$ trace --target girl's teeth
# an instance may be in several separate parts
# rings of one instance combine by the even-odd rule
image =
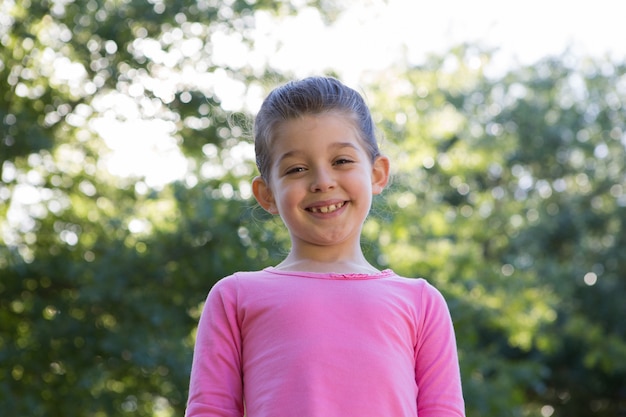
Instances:
[[[316,212],[327,213],[332,212],[336,210],[342,206],[344,204],[334,204],[332,205],[326,206],[324,207],[312,208],[311,211]]]

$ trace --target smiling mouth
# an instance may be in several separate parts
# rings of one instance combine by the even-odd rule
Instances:
[[[345,202],[340,202],[342,203],[332,204],[327,206],[315,207],[311,207],[307,209],[309,211],[313,213],[325,213],[323,214],[331,213],[339,209],[345,205]]]

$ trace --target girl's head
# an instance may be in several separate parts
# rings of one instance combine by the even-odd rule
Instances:
[[[268,181],[272,159],[271,150],[272,140],[277,130],[283,122],[309,115],[317,115],[332,112],[344,115],[352,120],[360,135],[365,149],[369,153],[372,162],[381,154],[376,140],[374,124],[368,107],[359,93],[331,77],[311,77],[298,81],[293,81],[273,90],[264,101],[255,119],[254,130],[256,161],[261,177]]]

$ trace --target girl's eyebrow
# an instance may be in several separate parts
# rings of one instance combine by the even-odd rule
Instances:
[[[357,150],[359,150],[359,149],[354,143],[350,142],[337,142],[330,145],[330,148],[334,148],[339,149],[347,147],[350,148]]]
[[[291,151],[289,151],[283,154],[277,159],[276,164],[279,164],[284,160],[291,157],[295,157],[299,155],[304,153],[303,151],[295,150]]]

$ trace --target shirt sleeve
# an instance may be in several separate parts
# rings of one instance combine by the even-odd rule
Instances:
[[[209,293],[201,315],[197,331],[190,380],[189,395],[185,417],[240,417],[244,415],[243,402],[243,390],[241,364],[241,351],[242,347],[240,329],[237,316],[237,293],[236,288],[237,280],[232,278],[224,279],[216,283]]]
[[[441,293],[432,286],[428,284],[423,287],[421,305],[421,313],[419,331],[415,352],[415,367],[416,382],[418,389],[417,407],[419,417],[464,417],[465,414],[456,342],[452,321],[447,305]]]

